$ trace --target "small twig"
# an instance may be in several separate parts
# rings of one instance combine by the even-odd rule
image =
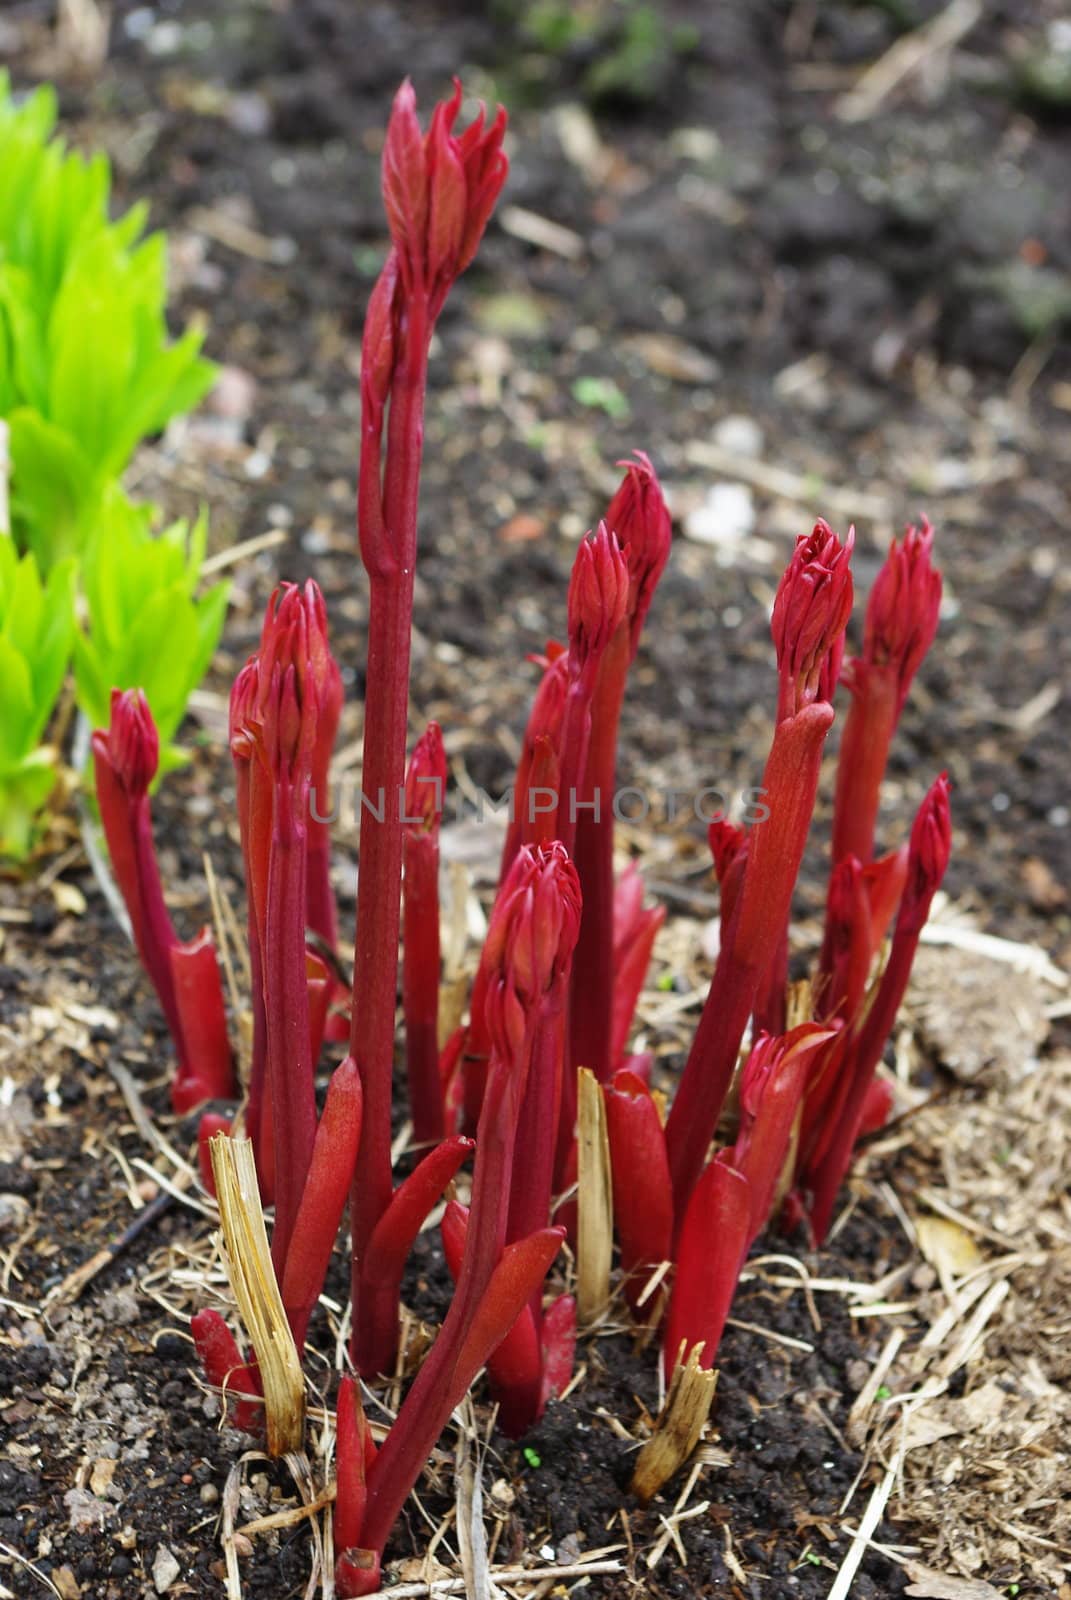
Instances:
[[[809,1354],[814,1352],[815,1347],[811,1343],[782,1334],[756,1323],[736,1318],[730,1317],[726,1320],[728,1325],[756,1334],[784,1347]]]
[[[74,1303],[93,1279],[135,1241],[148,1228],[156,1223],[168,1210],[174,1202],[175,1196],[164,1188],[154,1200],[141,1210],[130,1225],[117,1237],[74,1270],[49,1292],[42,1303],[41,1312],[45,1314],[57,1305]]]
[[[5,1542],[0,1541],[0,1553],[14,1562],[40,1581],[59,1600],[63,1600],[60,1591],[49,1576],[31,1561]]]
[[[901,1457],[899,1452],[890,1465],[882,1479],[873,1491],[861,1522],[853,1537],[847,1553],[826,1600],[847,1600],[857,1571],[872,1535],[880,1521],[895,1482],[899,1469]]]
[[[493,1571],[492,1576],[496,1584],[527,1582],[538,1583],[549,1579],[558,1580],[619,1573],[625,1569],[620,1561],[612,1560],[537,1568],[509,1568]],[[425,1582],[406,1583],[390,1586],[389,1593],[393,1600],[423,1600],[427,1597],[465,1594],[465,1578],[449,1578]]]
[[[835,115],[842,121],[859,122],[870,118],[898,86],[934,56],[951,50],[979,21],[984,10],[980,0],[951,0],[944,10],[916,29],[900,38],[864,72],[854,87],[834,105]]]
[[[271,529],[263,533],[249,538],[226,548],[208,557],[201,563],[201,577],[213,575],[239,563],[247,558],[278,546],[286,542],[288,536],[284,529]]]

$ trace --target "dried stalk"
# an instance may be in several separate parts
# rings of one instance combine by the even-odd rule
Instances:
[[[690,1350],[686,1364],[679,1361],[675,1365],[667,1399],[657,1420],[654,1432],[639,1453],[629,1490],[646,1504],[688,1459],[696,1448],[708,1417],[716,1389],[717,1373],[699,1366],[703,1345],[696,1345]]]
[[[220,1134],[210,1140],[210,1154],[220,1212],[228,1276],[246,1332],[255,1350],[264,1392],[267,1449],[275,1458],[302,1449],[305,1414],[304,1378],[273,1268],[261,1206],[251,1141]]]
[[[578,1198],[577,1300],[578,1320],[582,1326],[590,1326],[602,1313],[608,1301],[613,1234],[613,1203],[610,1158],[605,1106],[601,1089],[595,1074],[586,1067],[578,1072]]]

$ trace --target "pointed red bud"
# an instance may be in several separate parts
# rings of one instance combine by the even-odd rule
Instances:
[[[440,726],[433,720],[418,741],[411,757],[406,777],[404,826],[413,834],[437,834],[442,820],[447,770],[445,753]]]
[[[951,846],[950,786],[947,774],[941,774],[924,799],[916,816],[910,839],[906,881],[896,926],[896,934],[920,932],[928,917],[932,900],[943,879],[949,861]]]
[[[520,1049],[526,1030],[540,1001],[553,984],[567,977],[579,928],[581,897],[577,872],[563,847],[555,841],[547,847],[521,847],[496,900],[482,958],[488,974],[486,1017],[495,1048],[507,1059]]]
[[[398,255],[396,249],[391,249],[369,298],[362,338],[360,371],[363,426],[378,438],[392,382],[398,346],[400,308]]]
[[[620,1241],[622,1266],[626,1276],[626,1293],[634,1309],[648,1276],[660,1262],[670,1257],[673,1231],[673,1199],[664,1131],[656,1104],[644,1082],[634,1072],[624,1069],[617,1071],[604,1088],[608,1138],[613,1172],[614,1219]],[[657,1299],[648,1305],[649,1312],[657,1305]]]
[[[714,863],[716,877],[720,886],[724,888],[725,879],[729,870],[746,849],[747,839],[746,831],[724,819],[718,819],[710,824],[708,830],[708,841]]]
[[[416,112],[416,97],[410,80],[406,79],[397,91],[388,125],[382,160],[382,191],[388,222],[403,274],[410,288],[424,286],[426,281],[425,238],[429,206],[428,181],[423,138]]]
[[[850,562],[854,541],[854,527],[842,544],[825,522],[819,519],[810,535],[801,536],[779,587],[772,614],[771,629],[777,653],[780,682],[778,721],[792,715],[814,701],[831,699],[839,676],[844,646],[844,632],[852,609],[853,590]]]
[[[264,1421],[262,1390],[256,1368],[245,1363],[233,1335],[219,1312],[210,1307],[195,1314],[190,1324],[196,1351],[209,1382],[222,1390],[227,1399],[233,1402],[233,1420],[236,1426],[246,1431],[261,1431]]]
[[[625,477],[608,507],[605,519],[606,526],[615,533],[627,560],[630,584],[627,612],[632,652],[637,648],[641,631],[657,585],[669,556],[672,535],[670,517],[659,482],[649,458],[642,451],[635,451],[636,462],[618,462],[625,470]]]
[[[749,1186],[750,1239],[755,1239],[767,1221],[788,1152],[792,1130],[815,1052],[838,1032],[839,1023],[828,1027],[809,1021],[780,1036],[760,1035],[742,1071],[740,1087],[741,1122],[737,1141],[728,1158],[732,1166],[744,1176]]]
[[[95,736],[94,742],[113,769],[128,798],[136,799],[144,796],[157,772],[159,760],[159,737],[146,697],[140,688],[123,691],[112,689],[109,730]]]
[[[233,760],[249,760],[253,754],[259,697],[259,664],[256,656],[251,656],[239,671],[232,686],[229,704],[229,735]]]
[[[932,565],[933,529],[925,517],[918,528],[909,525],[900,544],[894,538],[886,560],[873,585],[867,605],[862,662],[866,664],[895,667],[899,687],[899,710],[904,704],[913,679],[937,631],[942,590],[941,572]]]
[[[600,658],[625,616],[629,598],[629,568],[617,537],[603,521],[595,533],[582,540],[577,552],[568,593],[568,625],[570,656],[575,670],[581,671],[589,661]]]
[[[286,582],[276,589],[267,606],[256,663],[256,702],[252,705],[253,675],[240,674],[231,697],[233,751],[235,719],[243,719],[246,733],[261,744],[265,757],[277,777],[283,771],[291,778],[307,777],[315,745],[321,705],[327,718],[336,720],[341,701],[341,679],[328,644],[326,614],[319,588],[309,579],[303,590]]]

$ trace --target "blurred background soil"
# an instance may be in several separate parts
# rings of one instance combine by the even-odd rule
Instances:
[[[968,1440],[940,1466],[944,1491],[910,1453],[886,1536],[992,1593],[1063,1594],[1068,1466],[1060,1458],[1055,1289],[1068,1265],[1066,1000],[1059,973],[1071,964],[1069,740],[1071,449],[1071,31],[1057,4],[737,0],[717,5],[616,0],[409,4],[338,0],[189,0],[111,7],[111,26],[94,31],[95,5],[8,0],[0,13],[0,51],[20,87],[55,79],[71,141],[110,152],[121,203],[144,199],[170,236],[175,322],[201,316],[224,377],[207,407],[138,457],[137,487],[175,513],[208,504],[216,550],[254,538],[265,546],[237,566],[225,644],[188,732],[197,758],[156,807],[179,920],[206,917],[204,850],[241,910],[224,700],[277,576],[318,578],[349,690],[339,770],[358,769],[366,595],[353,529],[359,341],[364,304],[386,248],[377,163],[391,94],[408,72],[426,110],[458,72],[469,95],[510,107],[511,180],[476,264],[454,291],[436,335],[428,410],[412,698],[414,734],[431,715],[442,722],[459,795],[508,783],[535,673],[523,658],[564,629],[564,587],[578,537],[599,518],[629,450],[650,452],[674,508],[674,548],[636,665],[622,732],[621,781],[656,798],[623,835],[672,909],[643,1021],[669,1069],[693,1021],[707,972],[701,932],[715,905],[698,818],[666,818],[658,793],[712,787],[729,796],[759,782],[775,699],[768,608],[794,538],[819,516],[857,532],[856,580],[865,591],[895,530],[926,513],[946,581],[942,628],[905,712],[888,776],[885,841],[895,843],[939,769],[955,784],[949,922],[1045,951],[1019,963],[930,949],[897,1052],[907,1105],[929,1107],[871,1154],[852,1221],[816,1274],[852,1281],[902,1267],[906,1351],[936,1316],[947,1273],[914,1227],[921,1191],[957,1214],[990,1270],[996,1377],[981,1339],[943,1379],[953,1402],[1001,1383],[1007,1402],[936,1436]],[[167,1049],[153,1003],[98,895],[73,826],[58,828],[37,881],[0,883],[0,1069],[11,1119],[1,1138],[0,1308],[12,1370],[9,1460],[0,1463],[0,1538],[71,1597],[222,1593],[214,1526],[234,1436],[215,1438],[210,1399],[190,1388],[184,1326],[206,1225],[176,1203],[71,1304],[41,1316],[42,1300],[152,1202],[147,1148],[107,1069],[120,1060],[161,1114]],[[719,1443],[737,1462],[699,1484],[708,1510],[679,1525],[690,1566],[671,1553],[642,1580],[650,1594],[825,1594],[887,1446],[880,1426],[845,1439],[850,1404],[897,1323],[838,1301],[815,1330],[801,1296],[759,1284],[739,1314],[816,1347],[810,1354],[734,1332],[727,1345]],[[599,1406],[636,1423],[635,1387],[653,1404],[649,1364],[595,1346],[571,1416],[548,1420],[540,1475],[512,1451],[499,1474],[517,1500],[502,1546],[589,1549],[625,1538],[615,1514],[626,1451],[597,1420]],[[301,1593],[309,1563],[305,1536],[293,1534],[253,1561],[250,1593]],[[823,816],[795,909],[805,953],[821,891]],[[342,817],[336,866],[345,922],[352,912],[355,831]],[[869,1553],[854,1595],[898,1593],[896,1564]],[[478,880],[495,847],[460,825],[450,847]],[[758,1417],[780,1443],[762,1472],[749,1463]],[[0,1575],[14,1594],[44,1592],[14,1560]],[[839,1511],[864,1447],[868,1466],[850,1516]],[[632,1594],[625,1579],[590,1579],[587,1593]],[[247,1493],[261,1510],[283,1491],[268,1478]],[[658,1516],[632,1525],[649,1548]],[[181,1150],[192,1132],[161,1122]]]

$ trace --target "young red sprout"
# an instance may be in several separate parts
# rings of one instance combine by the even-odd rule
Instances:
[[[624,1041],[617,1040],[612,1022],[617,931],[613,869],[614,800],[619,723],[630,666],[637,651],[643,625],[670,552],[671,522],[660,485],[647,455],[637,451],[635,462],[625,463],[625,476],[606,513],[605,526],[615,534],[629,572],[625,610],[600,661],[590,708],[591,729],[575,833],[575,854],[584,907],[574,967],[570,1013],[570,1060],[572,1067],[588,1066],[602,1082],[619,1063]],[[607,928],[614,928],[613,940],[607,938]]]
[[[310,579],[302,589],[285,583],[273,594],[265,615],[259,649],[240,672],[231,696],[231,746],[235,764],[241,832],[246,863],[252,976],[259,989],[261,1037],[254,1035],[255,1113],[252,1083],[249,1125],[258,1151],[258,1173],[276,1200],[272,1255],[285,1309],[299,1350],[323,1283],[351,1181],[362,1119],[362,1089],[355,1062],[348,1056],[332,1075],[322,1116],[316,1118],[315,1067],[326,1014],[329,979],[325,965],[306,943],[312,776],[316,763],[330,761],[317,718],[326,703],[333,734],[338,674],[328,646],[326,612],[317,586]]]
[[[146,698],[140,689],[112,692],[109,729],[95,731],[92,741],[97,799],[113,869],[129,915],[135,946],[163,1009],[177,1057],[177,1070],[171,1086],[172,1106],[181,1114],[207,1099],[236,1097],[237,1087],[227,1029],[223,991],[213,940],[207,927],[189,943],[180,942],[167,911],[153,840],[149,789],[159,766],[159,738]]]
[[[832,1029],[808,1022],[779,1037],[760,1035],[741,1073],[741,1120],[735,1145],[719,1153],[702,1174],[689,1200],[678,1245],[676,1271],[664,1335],[663,1354],[668,1377],[684,1345],[686,1351],[702,1343],[701,1367],[713,1368],[728,1312],[748,1250],[768,1221],[789,1152],[792,1134],[809,1067],[815,1053],[831,1036]]]
[[[268,869],[271,840],[273,794],[270,770],[256,757],[255,742],[249,730],[255,721],[259,681],[259,663],[254,655],[238,673],[231,689],[229,708],[229,743],[235,775],[236,801],[246,885],[252,1033],[245,1125],[252,1143],[262,1201],[266,1204],[274,1203],[274,1141],[267,1081],[267,1028],[264,996],[263,967]]]
[[[415,1141],[423,1143],[441,1139],[445,1130],[439,1064],[438,1033],[440,964],[439,873],[439,837],[447,774],[445,753],[438,723],[431,722],[414,749],[406,776],[403,851],[403,998],[410,1107]]]
[[[271,1253],[281,1279],[317,1133],[306,952],[308,816],[318,705],[313,666],[320,655],[315,637],[323,628],[322,603],[311,579],[303,593],[292,585],[283,585],[272,595],[264,618],[259,649],[249,662],[232,699],[232,716],[242,715],[241,726],[232,728],[232,751],[254,763],[261,807],[259,847],[248,863],[250,901],[257,907],[260,975],[264,1008],[266,1089],[271,1109],[272,1165],[276,1211]]]
[[[568,657],[564,645],[548,640],[543,657],[532,657],[544,670],[536,692],[525,731],[514,787],[512,809],[503,850],[499,881],[504,880],[522,843],[534,843],[530,836],[536,829],[543,830],[556,824],[560,777],[560,763],[558,757],[569,676]],[[546,784],[548,746],[554,757],[554,785]]]
[[[576,836],[592,726],[592,704],[603,661],[621,627],[626,623],[630,592],[629,567],[616,534],[604,523],[579,543],[568,590],[568,686],[563,715],[560,750],[560,787],[556,834],[570,852]]]
[[[887,764],[890,744],[913,680],[937,632],[942,590],[941,572],[932,565],[933,529],[924,517],[919,527],[908,526],[901,543],[893,539],[888,556],[870,592],[866,612],[862,655],[850,661],[843,677],[852,695],[841,741],[835,797],[832,858],[834,865],[852,854],[865,866],[872,860],[881,784]]]
[[[255,1363],[246,1363],[230,1330],[219,1312],[210,1307],[196,1313],[190,1321],[196,1354],[209,1382],[222,1391],[233,1423],[238,1428],[251,1433],[262,1432],[264,1421],[263,1390]]]
[[[871,1088],[907,986],[919,938],[947,868],[951,848],[950,787],[946,774],[940,775],[924,799],[914,822],[909,845],[906,879],[887,963],[873,998],[861,1018],[856,1019],[841,1070],[844,1086],[835,1113],[821,1131],[817,1148],[810,1153],[800,1181],[805,1196],[810,1195],[809,1213],[814,1240],[821,1245],[830,1226],[835,1198],[849,1167],[865,1115],[876,1112]]]
[[[613,1181],[613,1205],[625,1282],[625,1294],[634,1313],[642,1314],[641,1301],[652,1273],[671,1257],[673,1237],[673,1199],[664,1129],[657,1105],[645,1081],[632,1070],[622,1068],[603,1086]],[[645,1320],[657,1320],[662,1308],[662,1297],[647,1295]]]
[[[610,1059],[615,1069],[624,1064],[628,1037],[651,958],[656,937],[665,920],[665,907],[643,908],[644,884],[639,868],[631,861],[618,877],[612,900],[613,954],[609,1039]],[[574,1008],[579,999],[574,971],[573,992]]]
[[[460,137],[452,131],[461,103],[461,88],[436,108],[428,134],[421,137],[411,85],[406,81],[396,98],[383,151],[382,189],[393,245],[369,304],[361,353],[361,443],[358,488],[358,529],[361,557],[369,577],[370,601],[362,775],[363,788],[350,1049],[359,1066],[365,1098],[358,1181],[351,1196],[356,1288],[361,1283],[360,1260],[391,1199],[391,1089],[402,867],[402,825],[398,797],[404,780],[418,494],[428,353],[433,326],[452,283],[471,261],[508,171],[502,147],[507,117],[501,109],[488,127],[483,112]],[[397,1328],[370,1327],[373,1310],[357,1301],[352,1311],[356,1344],[380,1351],[396,1343]]]
[[[508,1437],[519,1438],[541,1417],[549,1400],[561,1394],[572,1376],[576,1341],[576,1301],[572,1295],[561,1295],[544,1310],[538,1285],[531,1300],[522,1310],[513,1325],[487,1361],[490,1392],[498,1407],[497,1424]],[[442,1239],[447,1265],[456,1284],[460,1276],[468,1227],[468,1210],[454,1200],[448,1206],[442,1222]]]
[[[340,669],[329,647],[326,608],[318,586],[306,585],[305,602],[312,612],[309,629],[310,665],[309,683],[316,700],[316,725],[312,751],[308,856],[307,925],[333,951],[337,943],[337,912],[330,880],[329,791],[330,768],[344,697]]]
[[[518,1125],[538,1022],[547,993],[567,981],[580,918],[580,895],[576,872],[560,844],[544,850],[521,850],[497,898],[487,937],[487,1015],[492,1055],[478,1131],[472,1197],[456,1291],[442,1328],[371,1467],[354,1460],[340,1429],[338,1470],[341,1483],[356,1471],[363,1480],[364,1507],[358,1531],[348,1515],[347,1537],[358,1540],[355,1548],[338,1548],[336,1570],[341,1596],[375,1592],[385,1541],[436,1440],[470,1383],[531,1303],[560,1245],[564,1230],[543,1226],[522,1240],[506,1242]],[[514,1378],[519,1385],[542,1381],[534,1362]]]
[[[842,544],[821,520],[810,535],[801,537],[777,593],[771,627],[777,652],[779,676],[778,719],[763,778],[763,796],[769,814],[750,829],[743,872],[727,934],[722,940],[710,990],[666,1126],[678,1230],[703,1165],[731,1082],[740,1045],[765,972],[780,947],[814,807],[823,745],[834,715],[829,699],[835,686],[852,599],[851,558],[853,531]]]

